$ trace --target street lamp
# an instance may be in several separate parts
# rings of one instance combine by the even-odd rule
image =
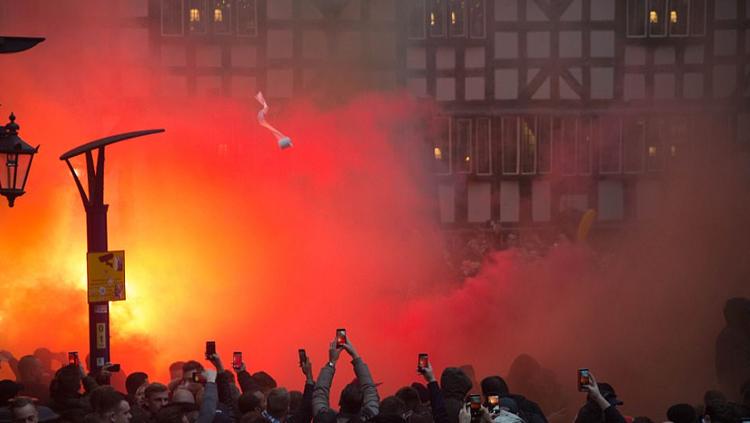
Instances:
[[[9,115],[10,122],[4,126],[0,128],[0,161],[4,162],[4,167],[0,171],[0,195],[5,196],[8,200],[9,206],[13,208],[16,197],[23,195],[34,155],[38,152],[39,146],[33,147],[27,143],[18,136],[18,131],[21,127],[15,122],[16,116],[12,113]]]
[[[107,252],[108,248],[107,217],[108,205],[104,203],[104,173],[105,147],[112,144],[126,140],[158,133],[164,132],[164,129],[150,129],[119,134],[92,141],[77,147],[60,156],[60,160],[65,161],[72,175],[82,201],[86,213],[87,243],[87,253]],[[109,302],[89,302],[89,332],[90,358],[89,369],[97,370],[110,360]],[[88,190],[86,190],[69,159],[85,154],[87,174]],[[93,151],[98,151],[95,163]]]

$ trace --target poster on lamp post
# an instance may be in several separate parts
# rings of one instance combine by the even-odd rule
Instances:
[[[114,301],[121,301],[126,299],[125,288],[124,251],[110,251],[104,252],[87,253],[87,260],[88,302],[90,303]]]

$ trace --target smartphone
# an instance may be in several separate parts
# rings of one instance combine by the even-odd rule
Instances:
[[[481,416],[481,406],[482,400],[481,395],[470,395],[469,398],[469,403],[471,415],[472,417],[476,417]]]
[[[298,350],[300,366],[302,366],[306,363],[308,359],[306,354],[306,350],[304,349],[300,349]]]
[[[107,369],[107,371],[115,373],[118,372],[120,372],[121,368],[120,364],[110,364]]]
[[[216,352],[216,348],[215,341],[208,341],[206,342],[205,355],[206,360],[210,360],[212,357]]]
[[[336,339],[337,347],[342,347],[347,341],[346,333],[346,329],[342,328],[340,328],[336,330]]]
[[[589,369],[585,368],[580,368],[577,372],[577,379],[578,391],[583,392],[587,391],[586,385],[590,385],[591,381]]]
[[[418,370],[420,371],[425,368],[429,366],[429,361],[428,354],[426,353],[420,353],[418,356]]]
[[[243,361],[242,360],[242,352],[236,350],[233,354],[233,358],[232,365],[233,369],[237,371],[237,370],[241,369]]]
[[[78,353],[79,352],[74,351],[68,353],[68,359],[69,365],[72,365],[79,366],[80,364]]]
[[[491,395],[487,397],[488,403],[488,404],[493,407],[498,405],[499,403],[499,396],[497,395]]]

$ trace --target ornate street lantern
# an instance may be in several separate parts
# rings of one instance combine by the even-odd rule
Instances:
[[[9,117],[10,122],[4,126],[0,126],[0,195],[7,197],[9,206],[13,208],[16,197],[23,195],[34,155],[38,152],[39,146],[33,147],[21,139],[18,135],[19,125],[15,123],[16,116],[12,113]]]

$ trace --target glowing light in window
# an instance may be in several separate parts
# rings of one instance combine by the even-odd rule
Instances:
[[[191,8],[190,11],[190,22],[199,22],[200,20],[200,10],[196,8]]]
[[[223,22],[223,13],[221,9],[218,8],[214,10],[214,22]]]
[[[649,14],[649,22],[652,24],[657,24],[659,21],[658,14],[655,10],[651,10]]]
[[[648,153],[649,157],[655,157],[657,153],[657,150],[655,146],[649,146],[648,149]]]
[[[672,145],[670,149],[671,155],[672,157],[676,157],[677,155],[677,146],[673,145]]]
[[[434,12],[431,12],[430,15],[430,24],[431,26],[435,26],[436,24],[436,17]]]
[[[470,162],[471,159],[470,156],[466,156],[465,158],[465,162]]]
[[[442,152],[440,148],[439,147],[435,147],[434,150],[434,158],[437,160],[442,160]]]
[[[451,14],[451,24],[454,25],[456,24],[456,15],[455,11],[452,11]]]
[[[670,21],[674,24],[676,24],[678,21],[678,13],[676,10],[672,10],[670,13]]]

